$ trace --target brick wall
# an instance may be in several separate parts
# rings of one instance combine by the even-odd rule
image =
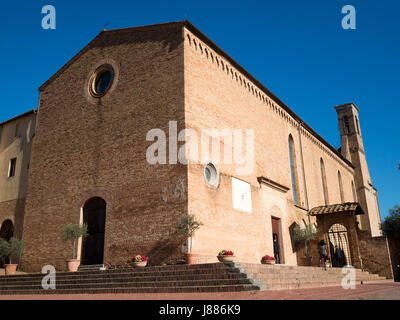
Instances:
[[[393,275],[392,262],[389,248],[388,239],[385,237],[371,237],[369,233],[362,230],[358,230],[358,235],[360,252],[364,269],[372,273],[378,274],[385,277],[389,279],[393,279]]]
[[[33,148],[24,228],[25,234],[25,245],[22,259],[23,269],[27,271],[38,271],[46,264],[54,265],[58,270],[66,270],[65,260],[71,259],[72,243],[62,243],[60,235],[61,225],[68,223],[79,223],[82,205],[91,197],[100,196],[107,202],[105,236],[104,262],[108,267],[122,265],[135,253],[148,255],[151,263],[169,262],[181,258],[182,239],[175,234],[175,226],[181,215],[187,212],[187,176],[186,167],[182,165],[150,165],[146,160],[146,149],[155,142],[146,141],[146,132],[157,127],[168,133],[168,120],[178,120],[178,131],[184,127],[183,94],[183,51],[181,25],[172,25],[163,27],[149,27],[144,30],[130,30],[104,32],[46,84],[41,89],[37,130]],[[113,66],[116,73],[114,85],[102,99],[94,99],[88,95],[88,80],[97,66],[106,62]]]
[[[295,206],[293,202],[288,140],[289,134],[293,135],[297,164],[300,206],[306,206],[304,183],[301,164],[300,143],[300,135],[302,140],[308,199],[310,208],[324,204],[321,179],[320,158],[324,158],[330,204],[341,202],[337,171],[340,170],[343,183],[344,201],[353,201],[351,184],[354,170],[305,129],[299,131],[297,121],[278,105],[277,101],[262,91],[249,78],[218,51],[189,30],[185,28],[185,110],[187,127],[193,129],[200,137],[202,129],[254,129],[255,166],[253,173],[246,175],[238,175],[235,171],[237,166],[224,163],[217,165],[222,177],[219,189],[211,189],[206,186],[203,175],[203,166],[197,161],[191,161],[188,170],[188,182],[189,210],[198,215],[204,225],[195,236],[194,250],[202,256],[203,261],[216,261],[216,253],[222,249],[230,249],[235,251],[238,261],[259,262],[263,255],[273,253],[272,238],[271,217],[281,218],[284,263],[297,265],[297,257],[292,248],[289,227],[293,223],[309,222],[307,211]],[[232,209],[232,176],[250,184],[253,210],[252,214]],[[287,192],[277,191],[256,181],[258,176],[264,176],[288,188]],[[222,161],[224,147],[230,147],[223,141],[220,145],[220,158]],[[337,121],[334,112],[331,121]],[[311,218],[312,224],[316,220]]]

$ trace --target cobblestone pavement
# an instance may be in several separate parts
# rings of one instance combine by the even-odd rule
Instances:
[[[354,289],[350,289],[346,290],[341,287],[332,287],[290,290],[268,291],[229,292],[225,293],[174,293],[152,294],[99,294],[87,295],[83,294],[75,295],[14,295],[0,296],[0,300],[354,300],[365,299],[382,300],[393,299],[400,300],[400,283],[388,282],[383,283],[378,283],[359,285]]]

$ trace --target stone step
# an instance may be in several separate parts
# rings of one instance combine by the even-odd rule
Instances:
[[[56,290],[43,290],[41,284],[44,274],[31,274],[0,277],[0,294],[17,294],[86,293],[108,293],[116,292],[120,293],[149,292],[198,292],[221,291],[266,290],[276,290],[311,287],[340,286],[344,275],[340,268],[329,268],[325,270],[321,268],[285,266],[279,265],[274,266],[257,264],[231,263],[215,263],[209,264],[162,266],[153,266],[142,268],[130,268],[107,270],[102,271],[91,269],[73,273],[69,272],[62,272],[56,273]],[[376,281],[382,281],[386,279],[361,270],[356,270],[356,283]]]
[[[61,279],[56,277],[56,284],[75,284],[94,283],[98,283],[127,282],[125,281],[134,282],[150,282],[173,281],[184,281],[195,280],[199,281],[203,280],[222,279],[227,280],[248,279],[246,274],[239,273],[233,274],[195,274],[183,275],[161,276],[144,276],[140,277],[136,276],[134,277],[130,276],[122,277],[116,275],[113,277],[96,277],[68,278],[70,279],[63,278]],[[3,287],[11,285],[41,285],[42,278],[37,279],[28,279],[22,280],[16,279],[12,281],[5,282],[0,285],[0,290],[2,286]]]
[[[148,282],[177,281],[200,280],[212,280],[217,278],[226,280],[233,279],[245,279],[247,278],[246,274],[240,273],[233,273],[223,274],[219,273],[213,274],[203,274],[189,273],[189,274],[157,276],[149,276],[145,275],[141,276],[133,276],[128,274],[124,277],[118,274],[109,276],[100,275],[96,277],[90,276],[78,278],[72,277],[62,278],[56,277],[56,285],[61,285],[76,284],[105,283],[136,282]],[[330,280],[341,283],[343,277],[324,277],[305,275],[282,275],[258,274],[257,276],[251,275],[251,278],[257,278],[272,283],[288,281],[292,281],[296,282],[313,280],[322,282],[326,280]],[[0,287],[6,287],[12,285],[16,286],[33,285],[37,285],[41,286],[41,282],[42,278],[28,279],[16,279],[12,281],[3,282]],[[356,281],[365,281],[374,280],[377,278],[363,277],[357,277]]]
[[[103,271],[95,273],[83,273],[79,272],[73,273],[56,273],[56,281],[64,280],[67,281],[78,281],[91,278],[100,278],[104,280],[118,278],[136,278],[147,277],[160,278],[164,277],[201,276],[206,276],[210,277],[236,275],[240,275],[240,270],[232,268],[226,269],[206,270],[208,269],[198,269],[194,268],[193,270],[177,271],[167,271],[153,272],[142,269],[140,271],[128,270],[125,272],[121,272],[115,273],[107,271]],[[0,286],[9,282],[37,281],[41,281],[45,275],[41,274],[34,274],[36,275],[17,276],[5,278],[6,277],[0,277]]]
[[[132,273],[149,273],[153,272],[157,273],[164,272],[171,272],[174,274],[179,274],[182,272],[197,272],[212,273],[218,271],[230,270],[235,269],[232,264],[215,263],[213,264],[180,265],[160,266],[154,266],[142,268],[134,268],[112,269],[108,269],[103,271],[93,270],[88,271],[70,272],[57,272],[57,277],[69,276],[74,277],[79,277],[89,275],[95,275],[99,274],[99,272],[107,274]],[[39,273],[30,273],[32,274],[13,275],[3,276],[0,278],[1,280],[10,279],[32,277],[43,277],[43,274]],[[235,272],[239,272],[238,270],[234,271]]]
[[[327,268],[327,269],[319,267],[298,267],[279,265],[264,265],[241,263],[235,263],[234,265],[239,268],[241,272],[245,272],[248,276],[252,278],[260,284],[262,290],[277,290],[313,287],[336,286],[340,286],[345,275],[342,272],[342,268]],[[357,284],[382,281],[387,279],[375,274],[371,274],[363,270],[355,269],[356,283]]]
[[[297,283],[286,283],[266,284],[263,289],[265,290],[287,290],[296,289],[315,288],[333,286],[341,286],[341,283],[333,282],[301,282]],[[392,281],[385,279],[386,280],[376,281],[371,281],[363,282],[363,284],[376,283],[388,282],[392,282]],[[361,281],[356,281],[355,285],[361,285]]]
[[[76,283],[58,284],[56,281],[56,288],[61,290],[64,289],[88,289],[111,288],[130,288],[153,287],[181,287],[204,286],[215,286],[238,285],[250,285],[252,284],[250,280],[246,278],[242,279],[223,279],[201,280],[190,280],[182,281],[184,280],[172,281],[144,282],[140,281],[130,282],[126,281],[122,282],[94,283]],[[0,292],[11,290],[39,290],[43,289],[41,284],[36,284],[32,285],[9,285],[0,287]]]
[[[300,270],[285,268],[278,266],[273,266],[269,267],[261,265],[250,265],[246,266],[236,265],[234,266],[240,268],[247,270],[245,271],[257,272],[280,273],[288,274],[292,273],[313,274],[320,274],[328,272],[332,274],[342,274],[342,269],[340,268],[327,268],[326,270],[323,268],[312,268],[309,270]],[[359,269],[355,269],[356,273],[369,273]]]
[[[310,279],[320,281],[328,280],[330,281],[341,282],[344,276],[340,277],[322,277],[316,276],[298,275],[290,277],[285,276],[281,276],[277,277],[268,275],[260,274],[255,275],[253,274],[249,274],[250,278],[260,279],[264,281],[287,281],[291,280],[300,281],[306,281]],[[364,277],[356,277],[355,281],[369,281],[382,280],[386,280],[386,278]]]
[[[254,274],[258,273],[279,274],[291,275],[292,274],[317,275],[325,276],[327,274],[332,275],[343,276],[342,272],[342,268],[329,268],[325,269],[320,267],[296,267],[292,266],[278,265],[265,265],[238,263],[234,264],[243,271]],[[379,275],[369,273],[365,271],[359,269],[355,269],[357,276],[362,276],[379,277]]]
[[[81,265],[78,267],[78,271],[94,271],[98,270],[102,271],[106,270],[104,264],[97,264],[95,265]]]
[[[108,288],[86,289],[75,289],[37,290],[8,290],[0,291],[0,294],[5,295],[18,295],[63,294],[98,294],[139,293],[170,293],[211,292],[225,292],[248,291],[252,291],[259,290],[259,287],[254,285],[219,285],[217,286],[208,286],[164,287],[151,287],[129,288]]]

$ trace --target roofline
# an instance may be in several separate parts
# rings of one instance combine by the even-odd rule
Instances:
[[[38,109],[34,109],[30,110],[26,112],[9,119],[4,121],[0,123],[0,126],[2,126],[8,123],[16,120],[25,116],[32,114],[36,114]]]
[[[103,30],[92,40],[43,84],[39,88],[39,92],[43,91],[48,84],[56,78],[70,65],[75,61],[94,44],[97,39],[104,33],[108,33],[122,31],[149,31],[155,27],[159,28],[165,26],[180,25],[186,27],[197,36],[203,40],[218,53],[226,59],[241,72],[270,97],[281,107],[287,112],[306,129],[327,147],[331,151],[341,159],[346,164],[355,169],[354,165],[349,161],[312,128],[306,123],[290,108],[274,94],[253,76],[243,67],[231,57],[214,42],[204,34],[188,20],[181,20],[183,21],[178,21],[134,27],[109,30]]]
[[[136,27],[124,28],[109,30],[104,29],[94,38],[83,48],[69,60],[54,74],[45,82],[38,88],[39,92],[43,91],[47,85],[60,75],[64,70],[74,62],[93,45],[96,41],[104,33],[108,33],[122,31],[149,31],[155,27],[159,28],[168,25],[183,25],[185,21],[174,21],[176,22],[171,22],[156,24],[141,26]]]
[[[268,95],[274,100],[286,111],[305,128],[319,140],[345,163],[354,169],[354,165],[348,160],[321,136],[298,116],[293,110],[289,107],[267,88],[253,76],[243,67],[231,57],[222,49],[204,34],[200,30],[187,20],[184,20],[183,23],[196,35],[203,40],[218,53],[223,56],[234,66],[254,83],[263,91]]]
[[[309,211],[309,215],[312,216],[321,216],[333,214],[344,213],[353,213],[356,215],[361,215],[365,214],[365,213],[361,206],[359,202],[347,202],[343,203],[340,203],[328,205],[321,205],[310,209]],[[339,205],[356,205],[356,208],[353,210],[345,210],[333,212],[321,213],[312,213],[319,210],[316,209],[326,208],[330,208]]]
[[[351,102],[343,104],[342,104],[334,107],[335,110],[341,109],[343,108],[351,105],[352,106],[358,111],[359,111],[359,110],[355,103]]]

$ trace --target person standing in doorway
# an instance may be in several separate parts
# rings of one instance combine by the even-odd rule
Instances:
[[[280,250],[278,240],[277,234],[274,233],[273,236],[273,243],[274,253],[274,257],[276,261],[276,264],[280,264],[279,254]]]

